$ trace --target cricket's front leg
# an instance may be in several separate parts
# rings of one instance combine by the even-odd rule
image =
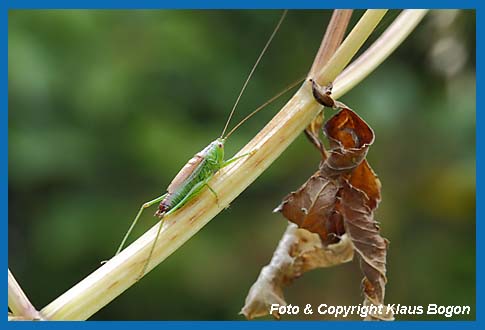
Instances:
[[[223,162],[221,168],[223,168],[242,158],[253,155],[256,151],[257,150],[253,150],[251,151],[238,156],[236,156],[228,160]]]
[[[216,203],[219,207],[220,206],[219,199],[217,194],[215,190],[206,182],[205,185],[214,196],[216,201]]]

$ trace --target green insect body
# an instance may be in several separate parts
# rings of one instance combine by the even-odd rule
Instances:
[[[155,239],[143,268],[138,278],[141,278],[145,272],[154,250],[157,241],[163,225],[163,221],[166,216],[176,211],[200,193],[205,186],[213,193],[218,204],[218,197],[215,191],[209,186],[208,181],[222,168],[243,157],[247,156],[252,153],[246,153],[228,160],[224,161],[224,148],[225,138],[218,138],[212,142],[205,148],[189,160],[172,181],[167,189],[167,193],[151,201],[144,203],[141,207],[135,219],[127,232],[116,253],[117,254],[121,251],[126,241],[141,215],[144,209],[160,202],[159,207],[155,215],[161,219]]]
[[[216,197],[217,196],[207,182],[216,172],[224,166],[224,139],[218,138],[201,151],[191,158],[172,181],[167,189],[167,193],[164,198],[160,203],[159,208],[155,215],[162,218],[166,214],[173,212],[184,205],[191,198],[199,193],[201,189],[206,186],[210,188]]]
[[[144,275],[147,268],[155,247],[166,217],[182,207],[188,202],[194,198],[206,187],[212,192],[215,197],[217,203],[219,203],[217,193],[212,189],[208,183],[213,176],[221,169],[226,166],[241,158],[252,154],[252,152],[243,154],[224,161],[224,145],[227,138],[242,124],[263,108],[285,93],[296,85],[298,81],[293,84],[265,103],[247,116],[242,120],[226,135],[224,135],[242,94],[254,71],[285,17],[287,11],[285,10],[253,67],[242,88],[230,113],[225,126],[220,137],[213,141],[205,148],[190,159],[174,178],[168,187],[166,194],[163,195],[143,204],[137,214],[130,227],[124,237],[116,253],[120,253],[129,236],[136,224],[142,213],[146,208],[159,203],[159,207],[155,215],[161,219],[158,228],[157,233],[138,279]]]

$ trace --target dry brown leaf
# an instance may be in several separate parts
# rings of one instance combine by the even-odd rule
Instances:
[[[365,122],[350,109],[343,109],[326,122],[325,132],[333,147],[330,151],[329,156],[321,163],[320,168],[313,176],[296,191],[289,194],[275,210],[282,212],[287,219],[312,232],[319,234],[324,244],[338,243],[338,237],[344,233],[342,216],[338,208],[340,196],[341,182],[342,178],[348,177],[354,168],[358,166],[366,156],[368,146],[373,142],[374,136],[372,131]],[[360,170],[356,175],[354,180],[357,185],[362,181],[362,185],[373,183],[366,183],[365,178],[368,172]]]
[[[367,123],[349,108],[344,108],[324,124],[324,132],[330,142],[330,149],[327,153],[328,157],[323,160],[318,171],[304,184],[296,191],[285,197],[280,205],[274,210],[281,212],[286,218],[299,226],[319,235],[324,246],[337,242],[344,233],[348,235],[361,261],[361,268],[364,275],[363,288],[365,299],[364,304],[383,304],[385,292],[386,276],[386,257],[388,241],[380,236],[378,224],[374,219],[374,212],[381,198],[380,191],[382,185],[365,158],[369,147],[374,142],[374,133]],[[371,315],[369,319],[393,319],[392,312],[381,315]]]
[[[328,139],[330,144],[330,154],[328,158],[320,169],[324,175],[328,175],[332,176],[344,172],[348,173],[360,164],[367,154],[368,148],[374,141],[374,134],[371,128],[354,112],[348,108],[344,108],[327,121],[324,127],[324,132]]]
[[[326,267],[350,260],[352,256],[349,246],[358,253],[363,274],[362,288],[365,296],[364,305],[380,305],[384,303],[386,276],[386,258],[388,241],[380,236],[378,224],[374,219],[374,212],[381,198],[381,183],[365,158],[369,147],[374,142],[374,133],[368,124],[353,111],[341,103],[336,102],[342,109],[323,125],[323,115],[317,117],[305,131],[306,135],[322,154],[322,160],[317,171],[296,191],[288,194],[274,211],[280,212],[302,230],[290,225],[277,248],[269,265],[263,268],[257,280],[251,288],[242,312],[248,319],[268,314],[271,304],[286,305],[282,289],[305,272],[318,267]],[[393,320],[393,313],[385,308],[383,314],[368,314],[367,320]],[[329,141],[330,150],[326,150],[320,138],[321,128]],[[318,100],[326,100],[330,95],[314,88],[314,94],[321,96]],[[303,252],[310,245],[310,252]]]
[[[272,304],[287,305],[283,293],[283,288],[291,284],[293,280],[299,277],[304,273],[315,268],[328,267],[350,261],[353,257],[353,247],[346,234],[342,237],[339,243],[324,247],[319,236],[304,229],[300,229],[295,225],[290,223],[287,228],[274,253],[270,263],[262,269],[255,283],[252,285],[246,298],[245,304],[240,313],[249,319],[268,315],[270,308]],[[280,314],[274,313],[273,316],[278,319]]]
[[[341,196],[341,205],[340,209],[344,219],[345,229],[351,240],[355,250],[359,255],[361,268],[364,275],[363,284],[362,284],[365,297],[365,304],[370,304],[379,305],[384,303],[385,285],[387,281],[386,274],[386,258],[388,241],[381,236],[379,232],[379,227],[374,218],[373,209],[377,206],[376,201],[368,197],[365,192],[356,189],[347,183],[344,183]],[[385,313],[382,315],[373,315],[372,317],[378,319],[393,319],[392,313]],[[370,208],[369,205],[376,205]]]
[[[326,158],[325,149],[323,142],[321,140],[320,136],[324,122],[324,115],[323,111],[320,111],[320,112],[307,127],[304,131],[307,137],[310,141],[319,151],[322,155],[322,158]]]
[[[325,245],[338,242],[338,237],[344,233],[343,222],[341,216],[336,212],[335,207],[338,192],[339,188],[338,183],[321,176],[320,172],[317,172],[301,187],[296,191],[285,197],[282,203],[273,212],[282,212],[285,217],[299,226],[319,235]]]

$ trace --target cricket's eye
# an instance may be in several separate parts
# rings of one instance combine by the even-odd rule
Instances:
[[[222,148],[223,146],[222,142],[221,144],[220,142],[218,145],[219,148]]]

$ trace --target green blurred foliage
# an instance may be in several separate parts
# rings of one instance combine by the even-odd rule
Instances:
[[[174,175],[192,155],[218,136],[240,88],[280,14],[276,11],[143,11],[32,10],[9,13],[9,266],[35,305],[42,308],[98,267],[100,261],[111,257],[141,203],[161,194]],[[373,74],[342,98],[374,128],[377,138],[367,157],[383,182],[383,200],[376,215],[381,224],[382,234],[389,239],[387,302],[408,305],[472,305],[472,314],[463,319],[475,319],[475,13],[471,11],[433,11],[407,40]],[[286,220],[271,211],[287,193],[299,187],[318,166],[318,154],[302,134],[279,159],[226,210],[152,272],[91,318],[98,320],[121,319],[174,320],[238,319],[248,289],[267,262],[286,227]],[[252,80],[235,116],[236,121],[309,70],[331,12],[292,10]],[[359,265],[356,261],[338,267],[313,271],[295,282],[285,293],[291,304],[361,304]],[[245,124],[227,143],[227,155],[232,155],[263,127],[286,100],[282,99]],[[150,211],[145,214],[133,237],[140,234],[156,222]],[[398,13],[392,11],[379,27],[378,35]],[[435,317],[424,315],[402,319],[431,319]],[[354,22],[362,12],[355,12]]]

